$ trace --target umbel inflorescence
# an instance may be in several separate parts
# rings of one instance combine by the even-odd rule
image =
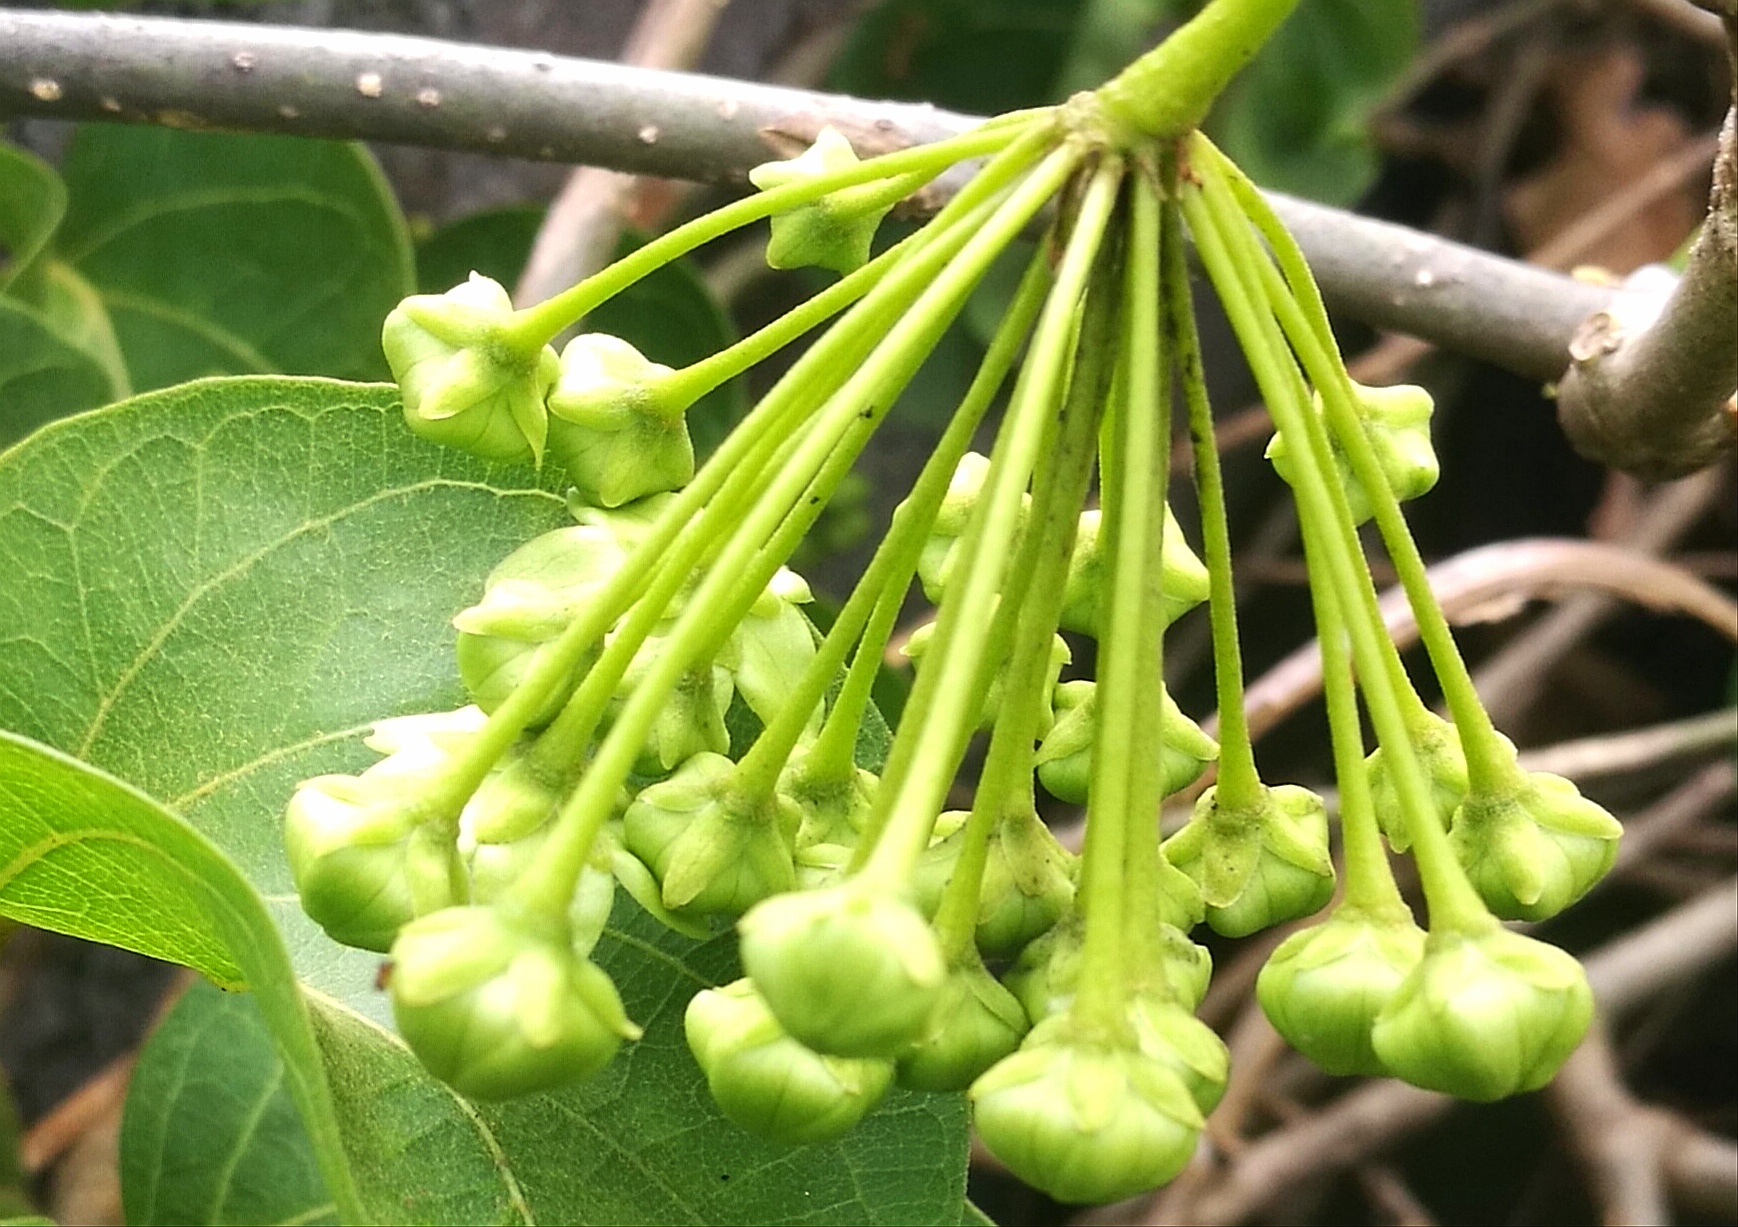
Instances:
[[[547,303],[518,312],[487,278],[402,303],[383,338],[412,431],[483,456],[560,467],[573,482],[573,525],[532,540],[502,561],[454,624],[470,708],[380,721],[367,743],[384,756],[363,774],[307,780],[289,803],[285,839],[304,909],[339,942],[392,955],[391,996],[400,1031],[429,1070],[469,1097],[509,1098],[589,1077],[638,1034],[609,979],[589,958],[619,885],[664,924],[697,935],[736,925],[745,978],[695,995],[685,1016],[689,1044],[724,1114],[745,1129],[796,1145],[841,1135],[893,1085],[970,1095],[980,1136],[1017,1174],[1062,1200],[1108,1201],[1166,1182],[1185,1164],[1228,1076],[1225,1045],[1194,1016],[1211,968],[1194,926],[1236,937],[1319,912],[1337,895],[1326,808],[1309,790],[1260,779],[1244,722],[1228,533],[1183,249],[1191,241],[1279,427],[1268,455],[1293,489],[1307,555],[1340,799],[1344,880],[1327,917],[1285,940],[1260,974],[1259,1001],[1288,1041],[1332,1073],[1384,1074],[1481,1101],[1539,1087],[1587,1029],[1592,996],[1575,960],[1498,923],[1555,914],[1612,865],[1619,826],[1562,778],[1526,773],[1477,700],[1398,507],[1436,480],[1422,389],[1358,387],[1345,372],[1305,261],[1251,184],[1195,128],[1213,95],[1292,4],[1218,0],[1170,40],[1097,93],[1003,117],[942,143],[862,162],[836,133],[752,176],[761,193],[683,226]],[[1047,228],[969,389],[858,583],[824,636],[801,611],[809,589],[785,564],[900,393],[1001,252],[1047,215]],[[580,334],[558,357],[548,342],[616,291],[702,242],[770,216],[774,265],[819,264],[843,276],[784,317],[703,362],[672,371],[610,335]],[[855,759],[877,669],[914,579],[938,610],[911,642],[916,680],[878,774]],[[1372,517],[1400,574],[1453,719],[1423,705],[1381,623],[1356,528]],[[1208,601],[1219,694],[1218,744],[1177,708],[1159,683],[1166,625]],[[832,321],[698,471],[683,415],[704,393]],[[871,258],[876,226],[891,207],[955,163],[983,159],[969,183],[920,231]],[[1173,406],[1187,415],[1203,526],[1199,558],[1165,505]],[[1037,816],[1037,788],[1087,807],[1084,853],[1066,852]],[[1218,762],[1188,824],[1160,847],[1158,805]],[[1395,885],[1385,846],[1415,858],[1430,917],[1421,930]],[[961,762],[979,731],[989,736],[970,811],[943,811]],[[1096,680],[1057,681],[1070,652],[1059,629],[1097,640]],[[967,451],[976,427],[1005,390],[1007,404],[989,457]],[[760,731],[735,757],[725,718],[735,704]],[[1359,696],[1378,743],[1366,758]]]

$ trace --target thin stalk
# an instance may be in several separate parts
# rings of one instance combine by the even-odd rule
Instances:
[[[1310,584],[1310,591],[1322,658],[1323,686],[1336,776],[1339,786],[1339,815],[1342,831],[1345,863],[1344,906],[1375,916],[1405,912],[1405,905],[1392,874],[1375,815],[1366,766],[1362,729],[1355,694],[1345,623],[1332,584]],[[1321,540],[1323,528],[1306,512],[1300,515],[1306,564],[1314,574],[1328,569]]]
[[[828,634],[804,682],[811,690],[818,680],[820,691],[811,697],[806,689],[789,704],[795,714],[781,713],[756,742],[737,770],[746,787],[758,786],[769,769],[776,784],[777,773],[792,752],[814,704],[823,696],[852,644],[862,640],[857,655],[869,652],[868,664],[876,664],[915,570],[923,541],[932,526],[954,470],[1013,363],[1041,303],[1049,272],[1041,259],[1035,257],[1027,269],[961,403],[906,499],[895,509],[887,534]],[[877,668],[857,669],[855,660],[815,746],[806,758],[811,778],[843,777],[853,766],[855,743]],[[877,622],[884,625],[879,644],[873,631]]]
[[[880,833],[859,876],[869,885],[900,891],[925,845],[958,762],[953,751],[977,715],[974,682],[985,645],[959,633],[958,627],[978,628],[988,624],[1006,569],[1021,498],[1036,463],[1038,448],[1065,369],[1078,306],[1114,202],[1121,166],[1111,161],[1094,172],[1026,359],[1031,376],[1024,398],[1017,392],[1003,427],[1012,441],[999,471],[993,458],[987,489],[974,512],[984,546],[968,557],[958,588],[951,586],[940,612],[936,632],[909,699],[869,821],[869,830]],[[1078,162],[1078,146],[1069,145],[1069,171]]]
[[[1331,430],[1368,495],[1377,524],[1410,605],[1466,753],[1472,786],[1486,792],[1506,784],[1515,772],[1514,757],[1495,730],[1428,582],[1427,570],[1404,519],[1404,515],[1365,432],[1349,375],[1339,357],[1320,293],[1297,246],[1251,184],[1233,169],[1229,187],[1267,240],[1281,269],[1263,261],[1262,275],[1280,323],[1321,395]],[[1225,168],[1233,165],[1220,154],[1216,160]]]
[[[739,606],[744,612],[766,581],[764,576],[749,589],[750,565],[820,472],[834,482],[848,470],[852,458],[993,261],[1072,172],[1078,154],[1067,148],[1055,152],[994,211],[822,410],[798,450],[753,507],[690,600],[644,680],[637,686],[558,819],[545,857],[531,867],[523,886],[527,894],[546,899],[569,899],[597,833],[671,687]],[[823,501],[818,497],[801,512],[809,519],[818,514]]]
[[[1102,640],[1086,839],[1078,899],[1085,921],[1079,978],[1071,1017],[1109,1040],[1128,1041],[1127,1005],[1136,983],[1129,971],[1151,972],[1150,900],[1134,893],[1159,882],[1155,823],[1162,796],[1162,570],[1170,423],[1170,358],[1163,351],[1160,306],[1163,231],[1158,190],[1149,166],[1132,175],[1120,308],[1122,373],[1117,418],[1115,483],[1105,492],[1105,526],[1111,558],[1104,636]]]
[[[1030,526],[1004,587],[997,619],[1017,608],[1012,647],[1003,677],[1002,702],[962,837],[958,860],[940,901],[933,925],[949,965],[964,965],[977,958],[975,932],[991,836],[1004,817],[1016,804],[1031,807],[1034,747],[1045,703],[1051,653],[1063,601],[1064,583],[1093,466],[1094,442],[1112,365],[1110,312],[1089,307],[1080,334],[1054,448],[1034,487]]]
[[[1426,782],[1410,743],[1402,706],[1382,661],[1381,641],[1385,639],[1373,586],[1359,550],[1343,491],[1331,479],[1332,459],[1324,428],[1284,369],[1292,363],[1250,262],[1261,258],[1240,210],[1227,215],[1210,204],[1212,198],[1191,182],[1182,188],[1181,203],[1196,245],[1279,427],[1301,442],[1295,496],[1317,523],[1334,527],[1321,534],[1331,582],[1351,636],[1353,653],[1380,742],[1389,752],[1403,815],[1407,822],[1430,910],[1431,928],[1477,932],[1496,924],[1458,865],[1446,833],[1435,819]]]
[[[836,190],[913,173],[937,176],[956,162],[1001,151],[1024,158],[1051,138],[1043,111],[1030,120],[1012,124],[980,126],[953,138],[877,157],[851,167],[761,192],[699,217],[638,248],[633,253],[548,300],[518,312],[508,342],[534,350],[555,337],[624,288],[680,256],[743,225],[811,202]]]

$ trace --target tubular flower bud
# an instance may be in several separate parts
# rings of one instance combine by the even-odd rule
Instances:
[[[507,700],[533,666],[540,646],[558,637],[590,604],[625,560],[627,555],[611,532],[596,526],[576,525],[540,535],[505,558],[488,577],[482,601],[454,616],[453,623],[460,633],[456,647],[459,670],[469,692],[483,710],[492,712]],[[548,723],[559,712],[586,665],[582,662],[534,716],[532,728]]]
[[[900,1085],[911,1089],[936,1092],[964,1091],[986,1070],[1016,1050],[1030,1025],[1021,1004],[974,959],[965,966],[951,970],[926,1035],[898,1058],[896,1076]]]
[[[401,927],[416,918],[466,899],[465,868],[451,836],[422,822],[420,800],[404,792],[401,780],[363,777],[332,775],[316,777],[301,784],[286,809],[284,834],[287,857],[303,910],[340,944],[381,952],[388,950]]]
[[[504,340],[514,312],[508,294],[499,283],[473,272],[468,281],[441,295],[416,295],[406,298],[385,318],[381,345],[402,394],[406,423],[419,436],[495,461],[541,461],[548,426],[545,402],[561,366],[553,349],[545,344],[522,354]]]
[[[1582,1039],[1592,1019],[1593,997],[1580,963],[1560,949],[1497,927],[1475,934],[1450,931],[1429,934],[1423,957],[1376,1018],[1372,1034],[1374,1052],[1384,1069],[1414,1085],[1478,1101],[1491,1101],[1545,1086]]]
[[[1335,873],[1329,853],[1326,812],[1321,798],[1299,786],[1282,785],[1263,789],[1260,802],[1246,811],[1230,811],[1218,805],[1218,788],[1209,789],[1200,797],[1190,823],[1164,843],[1165,857],[1199,885],[1209,926],[1225,937],[1242,937],[1281,922],[1314,913],[1332,897]]]
[[[1413,725],[1410,738],[1414,753],[1430,787],[1435,814],[1446,831],[1454,812],[1465,798],[1468,787],[1468,768],[1457,729],[1451,722],[1427,711]],[[1388,764],[1388,754],[1379,746],[1366,760],[1374,810],[1379,824],[1391,847],[1399,853],[1410,848],[1411,841]]]
[[[1055,688],[1053,702],[1058,718],[1040,745],[1035,758],[1039,780],[1054,797],[1073,804],[1085,804],[1088,798],[1096,708],[1096,683],[1087,679],[1062,683]],[[1164,735],[1162,754],[1164,796],[1168,796],[1192,784],[1218,755],[1219,744],[1178,708],[1167,691],[1160,686]]]
[[[844,778],[818,777],[807,769],[806,750],[798,750],[781,774],[779,792],[796,805],[802,817],[794,845],[799,849],[824,844],[853,844],[865,826],[879,778],[863,768],[853,768]]]
[[[959,460],[919,558],[918,573],[925,595],[934,604],[940,603],[957,558],[959,539],[963,536],[989,473],[990,463],[988,458],[976,452],[966,452]],[[1023,533],[1030,509],[1030,495],[1022,495],[1016,533]]]
[[[838,190],[773,217],[766,257],[769,267],[781,270],[815,265],[844,275],[867,263],[878,224],[895,203],[880,184],[872,183]],[[764,191],[858,166],[860,161],[847,138],[830,126],[823,127],[807,151],[792,160],[767,162],[750,169],[748,177],[753,185]]]
[[[1606,810],[1582,796],[1570,780],[1547,773],[1518,773],[1512,785],[1497,793],[1470,792],[1454,815],[1449,839],[1475,888],[1496,915],[1504,919],[1543,920],[1579,900],[1614,864],[1622,827]]]
[[[724,719],[734,692],[729,671],[713,662],[700,662],[687,669],[679,678],[655,720],[633,768],[643,776],[662,776],[698,753],[726,754],[731,743]],[[615,694],[615,702],[625,703],[653,664],[664,640],[662,636],[649,637],[632,659]]]
[[[830,1055],[891,1059],[925,1034],[947,977],[936,936],[914,906],[900,897],[876,892],[849,880],[836,887],[776,896],[755,906],[739,922],[742,964],[785,1029],[803,1044]]]
[[[780,1026],[749,979],[741,979],[721,988],[703,990],[692,998],[683,1019],[688,1045],[706,1076],[710,1092],[727,1119],[750,1133],[791,1147],[829,1141],[845,1134],[875,1106],[892,1082],[892,1062],[820,1055],[791,1038]]]
[[[1202,1114],[1210,1113],[1223,1096],[1229,1075],[1229,1053],[1222,1039],[1168,991],[1150,991],[1136,994],[1130,1004],[1130,1017],[1141,1053],[1169,1068],[1180,1079]]]
[[[702,915],[738,916],[762,899],[797,887],[790,847],[800,816],[794,804],[774,800],[772,813],[752,812],[734,788],[734,762],[720,755],[702,752],[685,762],[669,780],[646,787],[629,807],[623,823],[628,849],[651,868],[660,881],[663,903],[673,911]]]
[[[1396,499],[1402,502],[1421,496],[1435,486],[1440,467],[1431,442],[1429,425],[1434,403],[1428,391],[1415,385],[1368,387],[1353,383],[1354,402],[1365,433]],[[1355,524],[1363,524],[1374,515],[1368,492],[1356,476],[1338,437],[1331,438],[1338,480],[1344,488]],[[1265,453],[1277,472],[1289,484],[1296,484],[1288,441],[1281,432],[1274,434]],[[1323,412],[1319,392],[1314,399],[1314,411]]]
[[[986,1146],[1021,1179],[1062,1202],[1109,1203],[1161,1185],[1178,1175],[1193,1153],[1204,1122],[1188,1090],[1172,1069],[1137,1050],[1098,1043],[1074,1036],[1071,1017],[1054,1017],[1033,1030],[1020,1050],[991,1068],[971,1088],[975,1125]]]
[[[1103,593],[1108,590],[1107,562],[1100,547],[1102,513],[1096,508],[1082,512],[1065,584],[1064,601],[1060,622],[1062,628],[1098,638],[1103,622]],[[1209,584],[1207,569],[1193,551],[1167,505],[1164,527],[1160,582],[1165,626],[1208,598]]]
[[[730,670],[735,688],[763,723],[771,723],[800,683],[817,650],[811,623],[799,607],[814,600],[808,584],[795,572],[781,567],[730,637],[720,662]],[[812,723],[817,727],[822,707],[817,705]]]
[[[1062,846],[1032,810],[1018,807],[1003,816],[991,834],[974,938],[981,953],[988,958],[1010,958],[1057,923],[1074,898],[1075,857]]]
[[[1374,1052],[1371,1035],[1375,1020],[1423,956],[1426,937],[1409,915],[1375,916],[1342,907],[1322,923],[1292,934],[1270,957],[1258,977],[1257,997],[1268,1019],[1292,1047],[1330,1074],[1381,1076],[1388,1072]]]
[[[391,987],[394,1016],[401,1034],[428,1070],[462,1094],[476,1099],[504,1099],[584,1080],[607,1063],[624,1039],[636,1039],[641,1032],[627,1019],[614,986],[605,973],[573,951],[565,920],[553,923],[492,907],[454,907],[426,916],[406,927],[392,947],[394,966]]]
[[[550,459],[564,466],[585,499],[610,508],[650,495],[678,490],[694,477],[695,460],[683,406],[667,403],[659,385],[671,368],[648,360],[631,343],[609,334],[589,333],[574,337],[561,352],[559,377],[548,398]]]
[[[1067,1009],[1072,1000],[1078,978],[1083,931],[1079,913],[1071,911],[1049,931],[1029,944],[1002,979],[1035,1024]],[[1160,967],[1148,973],[1167,984],[1181,1006],[1192,1013],[1204,998],[1211,977],[1212,961],[1210,952],[1172,924],[1161,922],[1155,947]]]

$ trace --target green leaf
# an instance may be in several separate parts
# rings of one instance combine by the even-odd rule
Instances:
[[[64,214],[66,203],[65,187],[52,168],[26,151],[0,141],[0,292],[4,292],[26,270],[45,247]]]
[[[10,298],[0,298],[0,448],[15,441],[48,421],[103,404],[110,399],[111,381],[101,366],[88,352],[66,341],[41,311]]]
[[[130,1227],[272,1223],[321,1224],[338,1222],[313,1151],[284,1080],[284,1067],[253,996],[225,993],[202,979],[190,987],[145,1043],[131,1076],[120,1136],[120,1165],[125,1218]]]
[[[1234,83],[1209,119],[1209,128],[1228,155],[1261,185],[1338,205],[1355,201],[1373,181],[1378,165],[1367,119],[1418,50],[1421,21],[1418,0],[1314,0],[1297,8]]]
[[[107,402],[124,399],[132,394],[129,375],[109,316],[96,289],[65,262],[53,257],[40,261],[33,279],[31,301],[42,313],[46,321],[64,341],[88,354],[102,369],[109,384]]]
[[[724,349],[738,338],[732,323],[689,260],[675,260],[630,286],[593,312],[581,327],[622,337],[652,360],[678,369]],[[544,215],[541,209],[521,207],[481,212],[448,225],[421,242],[416,249],[419,292],[440,293],[463,281],[474,270],[512,289],[523,270]],[[734,380],[702,398],[688,413],[690,432],[699,459],[709,455],[748,408],[741,380]],[[631,253],[646,240],[644,235],[625,233],[618,247],[617,258]]]
[[[354,1176],[369,1211],[384,1220],[621,1222],[625,1221],[958,1222],[963,1194],[966,1114],[960,1097],[900,1097],[840,1144],[794,1152],[743,1136],[718,1115],[680,1038],[680,1017],[692,989],[736,974],[730,938],[699,944],[666,932],[624,900],[597,952],[647,1036],[587,1087],[498,1106],[472,1107],[426,1076],[388,1030],[376,956],[337,948],[297,909],[279,838],[281,811],[297,780],[373,761],[358,739],[376,718],[463,703],[451,657],[451,612],[472,602],[492,564],[530,536],[567,520],[564,502],[523,470],[492,467],[415,439],[402,428],[395,389],[309,380],[236,378],[151,394],[47,429],[0,459],[0,571],[25,579],[0,591],[0,721],[74,752],[160,796],[230,857],[264,898],[303,981],[315,990],[315,1020]],[[108,919],[107,941],[172,927],[142,910],[177,908],[171,888],[124,877],[134,869],[85,856],[80,875],[43,898],[85,900]],[[27,919],[55,928],[67,921],[39,902]],[[293,1052],[286,1070],[310,1077],[316,1064]],[[280,1046],[282,1020],[265,1015]],[[198,956],[215,967],[222,946]]]
[[[281,371],[368,378],[385,372],[378,339],[384,315],[412,288],[411,248],[402,218],[372,158],[358,145],[280,137],[193,133],[161,128],[90,125],[78,129],[62,167],[71,203],[55,246],[103,295],[136,389],[149,389],[208,374]]]
[[[249,984],[286,1057],[285,1078],[334,1195],[354,1212],[359,1206],[339,1146],[331,1102],[310,1029],[283,946],[257,895],[229,861],[203,837],[143,793],[56,750],[0,730],[0,913],[11,919],[185,963],[220,981]]]

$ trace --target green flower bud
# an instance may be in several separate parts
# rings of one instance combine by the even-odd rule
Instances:
[[[287,858],[303,911],[340,944],[385,953],[402,927],[414,919],[466,899],[465,870],[452,835],[424,821],[425,806],[400,778],[365,775],[325,775],[301,783],[286,809],[284,835]]]
[[[736,688],[763,723],[771,723],[800,684],[816,652],[815,633],[799,605],[813,601],[812,593],[806,581],[789,569],[781,568],[730,637],[719,663],[729,668]],[[817,703],[811,723],[818,730],[821,706]]]
[[[963,829],[970,811],[954,810],[941,813],[934,823],[929,844],[919,858],[912,875],[911,891],[920,912],[927,918],[934,919],[947,884],[955,874],[963,843]]]
[[[1427,711],[1410,727],[1411,746],[1430,787],[1434,810],[1443,828],[1447,830],[1452,815],[1465,797],[1468,786],[1468,769],[1457,729],[1451,722]],[[1389,755],[1379,746],[1366,760],[1374,808],[1378,823],[1392,848],[1398,852],[1406,852],[1411,844],[1389,765]]]
[[[612,508],[648,495],[678,490],[693,479],[695,460],[683,406],[668,403],[659,384],[671,368],[648,360],[629,342],[607,334],[588,332],[572,339],[561,353],[559,379],[548,397],[550,458],[564,466],[585,499]]]
[[[1542,920],[1553,916],[1583,896],[1613,865],[1623,827],[1603,808],[1582,796],[1571,781],[1549,773],[1517,773],[1512,784],[1497,793],[1470,792],[1453,817],[1449,840],[1474,886],[1494,913],[1504,919]]]
[[[1098,637],[1104,621],[1103,599],[1108,587],[1108,560],[1100,550],[1102,511],[1093,509],[1082,512],[1064,589],[1064,604],[1059,622],[1063,629]],[[1209,591],[1208,574],[1167,505],[1164,529],[1160,580],[1164,622],[1167,626],[1181,615],[1207,599]]]
[[[1188,824],[1162,846],[1167,859],[1199,885],[1208,925],[1225,937],[1240,937],[1319,910],[1333,894],[1334,872],[1329,850],[1326,812],[1321,798],[1295,784],[1263,788],[1260,802],[1246,810],[1232,811],[1218,805],[1218,787],[1208,789],[1201,797]]]
[[[1075,857],[1065,849],[1032,810],[1020,807],[1002,816],[991,835],[974,938],[981,953],[988,958],[1011,958],[1057,922],[1074,900]]]
[[[1003,660],[993,674],[980,709],[977,727],[985,732],[992,729],[1001,706],[1008,661]],[[1052,645],[1044,683],[1044,693],[1048,696],[1055,693],[1060,672],[1072,659],[1071,649],[1059,634],[1052,637]],[[930,622],[915,628],[902,648],[902,653],[914,662],[922,659],[933,639],[936,623]],[[1054,725],[1055,715],[1047,701],[1041,709],[1037,733],[1043,737]]]
[[[1490,1101],[1538,1089],[1548,1083],[1585,1034],[1593,1014],[1593,996],[1580,963],[1560,949],[1497,927],[1474,935],[1452,931],[1430,933],[1421,959],[1377,1017],[1372,1032],[1374,1052],[1384,1069],[1414,1085],[1477,1101]]]
[[[442,295],[416,295],[406,298],[386,317],[382,337],[383,350],[402,394],[406,422],[415,434],[490,460],[540,462],[547,433],[546,397],[558,374],[560,364],[553,349],[546,345],[522,354],[505,340],[514,313],[507,292],[499,283],[473,272],[468,281]]]
[[[840,843],[818,842],[797,848],[793,855],[797,875],[798,891],[812,891],[839,885],[846,879],[854,851],[852,846]]]
[[[1229,1052],[1221,1038],[1168,991],[1137,993],[1130,1002],[1130,1018],[1135,1030],[1138,1047],[1143,1054],[1171,1070],[1178,1077],[1203,1115],[1212,1111],[1223,1097],[1229,1074]]]
[[[1376,1019],[1423,956],[1426,937],[1408,915],[1377,917],[1342,906],[1323,922],[1290,935],[1268,959],[1257,980],[1257,998],[1270,1021],[1291,1046],[1330,1074],[1381,1076],[1388,1072],[1372,1049],[1372,1028]]]
[[[510,750],[503,765],[491,772],[466,805],[461,815],[462,828],[468,838],[479,844],[506,844],[530,835],[552,819],[563,803],[565,781],[550,781],[527,755],[517,750]]]
[[[699,753],[726,754],[731,744],[724,719],[734,693],[730,672],[714,663],[701,662],[683,672],[663,705],[637,758],[634,770],[642,776],[660,776]],[[663,636],[650,636],[636,653],[617,688],[610,719],[651,669],[663,644]]]
[[[845,1134],[874,1107],[891,1084],[892,1062],[826,1056],[808,1049],[784,1032],[748,978],[720,988],[703,990],[691,999],[683,1021],[689,1046],[707,1078],[708,1087],[726,1118],[752,1134],[790,1146],[827,1142]]]
[[[1415,385],[1368,387],[1354,383],[1352,387],[1361,424],[1396,499],[1403,502],[1427,493],[1436,484],[1440,466],[1431,443],[1429,425],[1434,403],[1428,391]],[[1337,437],[1330,437],[1338,480],[1345,490],[1355,524],[1363,524],[1373,516],[1369,495],[1352,471],[1351,464]],[[1296,472],[1291,460],[1288,441],[1281,432],[1274,435],[1265,453],[1287,484],[1296,485]],[[1318,415],[1323,410],[1319,392],[1313,404]]]
[[[685,762],[669,780],[643,788],[624,816],[624,836],[628,849],[651,868],[660,881],[662,901],[672,911],[694,915],[738,916],[762,899],[797,887],[790,845],[801,816],[794,805],[773,800],[765,813],[737,792],[734,762],[720,755],[701,752]]]
[[[806,750],[798,750],[781,773],[779,788],[781,794],[796,805],[802,817],[794,845],[799,849],[821,844],[853,844],[866,823],[879,779],[871,772],[855,767],[843,778],[815,773],[809,769]]]
[[[558,637],[589,606],[624,562],[627,554],[610,531],[591,525],[576,525],[540,535],[514,551],[489,574],[482,601],[455,616],[452,623],[460,632],[455,651],[462,680],[481,709],[492,712],[508,699],[534,665],[542,645]],[[533,728],[549,723],[560,710],[589,663],[582,661],[553,693],[530,723]]]
[[[476,844],[466,851],[461,837],[461,851],[465,853],[471,876],[471,903],[493,904],[511,900],[526,871],[542,857],[554,824],[549,825],[510,842]],[[611,857],[611,842],[600,836],[588,864],[583,869],[568,911],[572,948],[578,956],[589,954],[604,930],[614,903],[615,872]]]
[[[1056,722],[1039,747],[1035,758],[1040,782],[1056,798],[1074,804],[1087,803],[1091,771],[1091,749],[1095,734],[1096,682],[1083,680],[1062,683],[1054,689],[1053,702],[1057,715]],[[1161,684],[1161,697],[1164,743],[1161,751],[1164,796],[1170,795],[1193,783],[1218,755],[1218,743],[1181,711]]]
[[[877,225],[898,200],[889,197],[883,184],[871,183],[836,191],[772,217],[766,259],[770,268],[781,269],[816,266],[848,274],[868,261]],[[807,151],[792,160],[766,162],[749,170],[749,179],[758,189],[767,190],[845,170],[860,163],[848,139],[831,126],[823,127]]]
[[[920,554],[918,575],[926,597],[934,604],[940,603],[958,555],[958,542],[965,532],[989,474],[990,459],[978,453],[968,451],[958,461],[950,483]],[[1022,495],[1015,533],[1022,533],[1030,510],[1030,495]]]
[[[776,896],[755,906],[739,922],[741,961],[782,1025],[796,1039],[820,1052],[841,1056],[891,1058],[925,1034],[947,976],[935,935],[913,905],[903,898],[875,892],[850,880],[830,889]]]
[[[898,1057],[896,1078],[902,1087],[933,1092],[962,1091],[996,1063],[1015,1051],[1030,1026],[1021,1004],[985,970],[981,962],[974,960],[950,971],[926,1036]]]
[[[1051,929],[1028,945],[1002,979],[1035,1023],[1065,1011],[1071,1003],[1078,979],[1083,930],[1079,912],[1071,910]],[[1212,972],[1211,953],[1171,923],[1161,923],[1153,950],[1160,966],[1143,973],[1166,984],[1184,1009],[1193,1012],[1204,998]]]
[[[428,1070],[464,1096],[480,1099],[504,1099],[583,1080],[607,1064],[623,1038],[638,1039],[640,1032],[626,1017],[612,981],[598,967],[573,953],[565,922],[548,923],[493,907],[453,907],[423,917],[404,928],[393,946],[392,1003],[398,1030]]]
[[[1189,1092],[1172,1069],[1137,1050],[1096,1043],[1073,1035],[1072,1019],[1065,1014],[1035,1027],[1020,1050],[985,1073],[970,1089],[976,1128],[985,1145],[1022,1180],[1063,1202],[1106,1203],[1160,1186],[1176,1176],[1191,1158],[1204,1122]]]

